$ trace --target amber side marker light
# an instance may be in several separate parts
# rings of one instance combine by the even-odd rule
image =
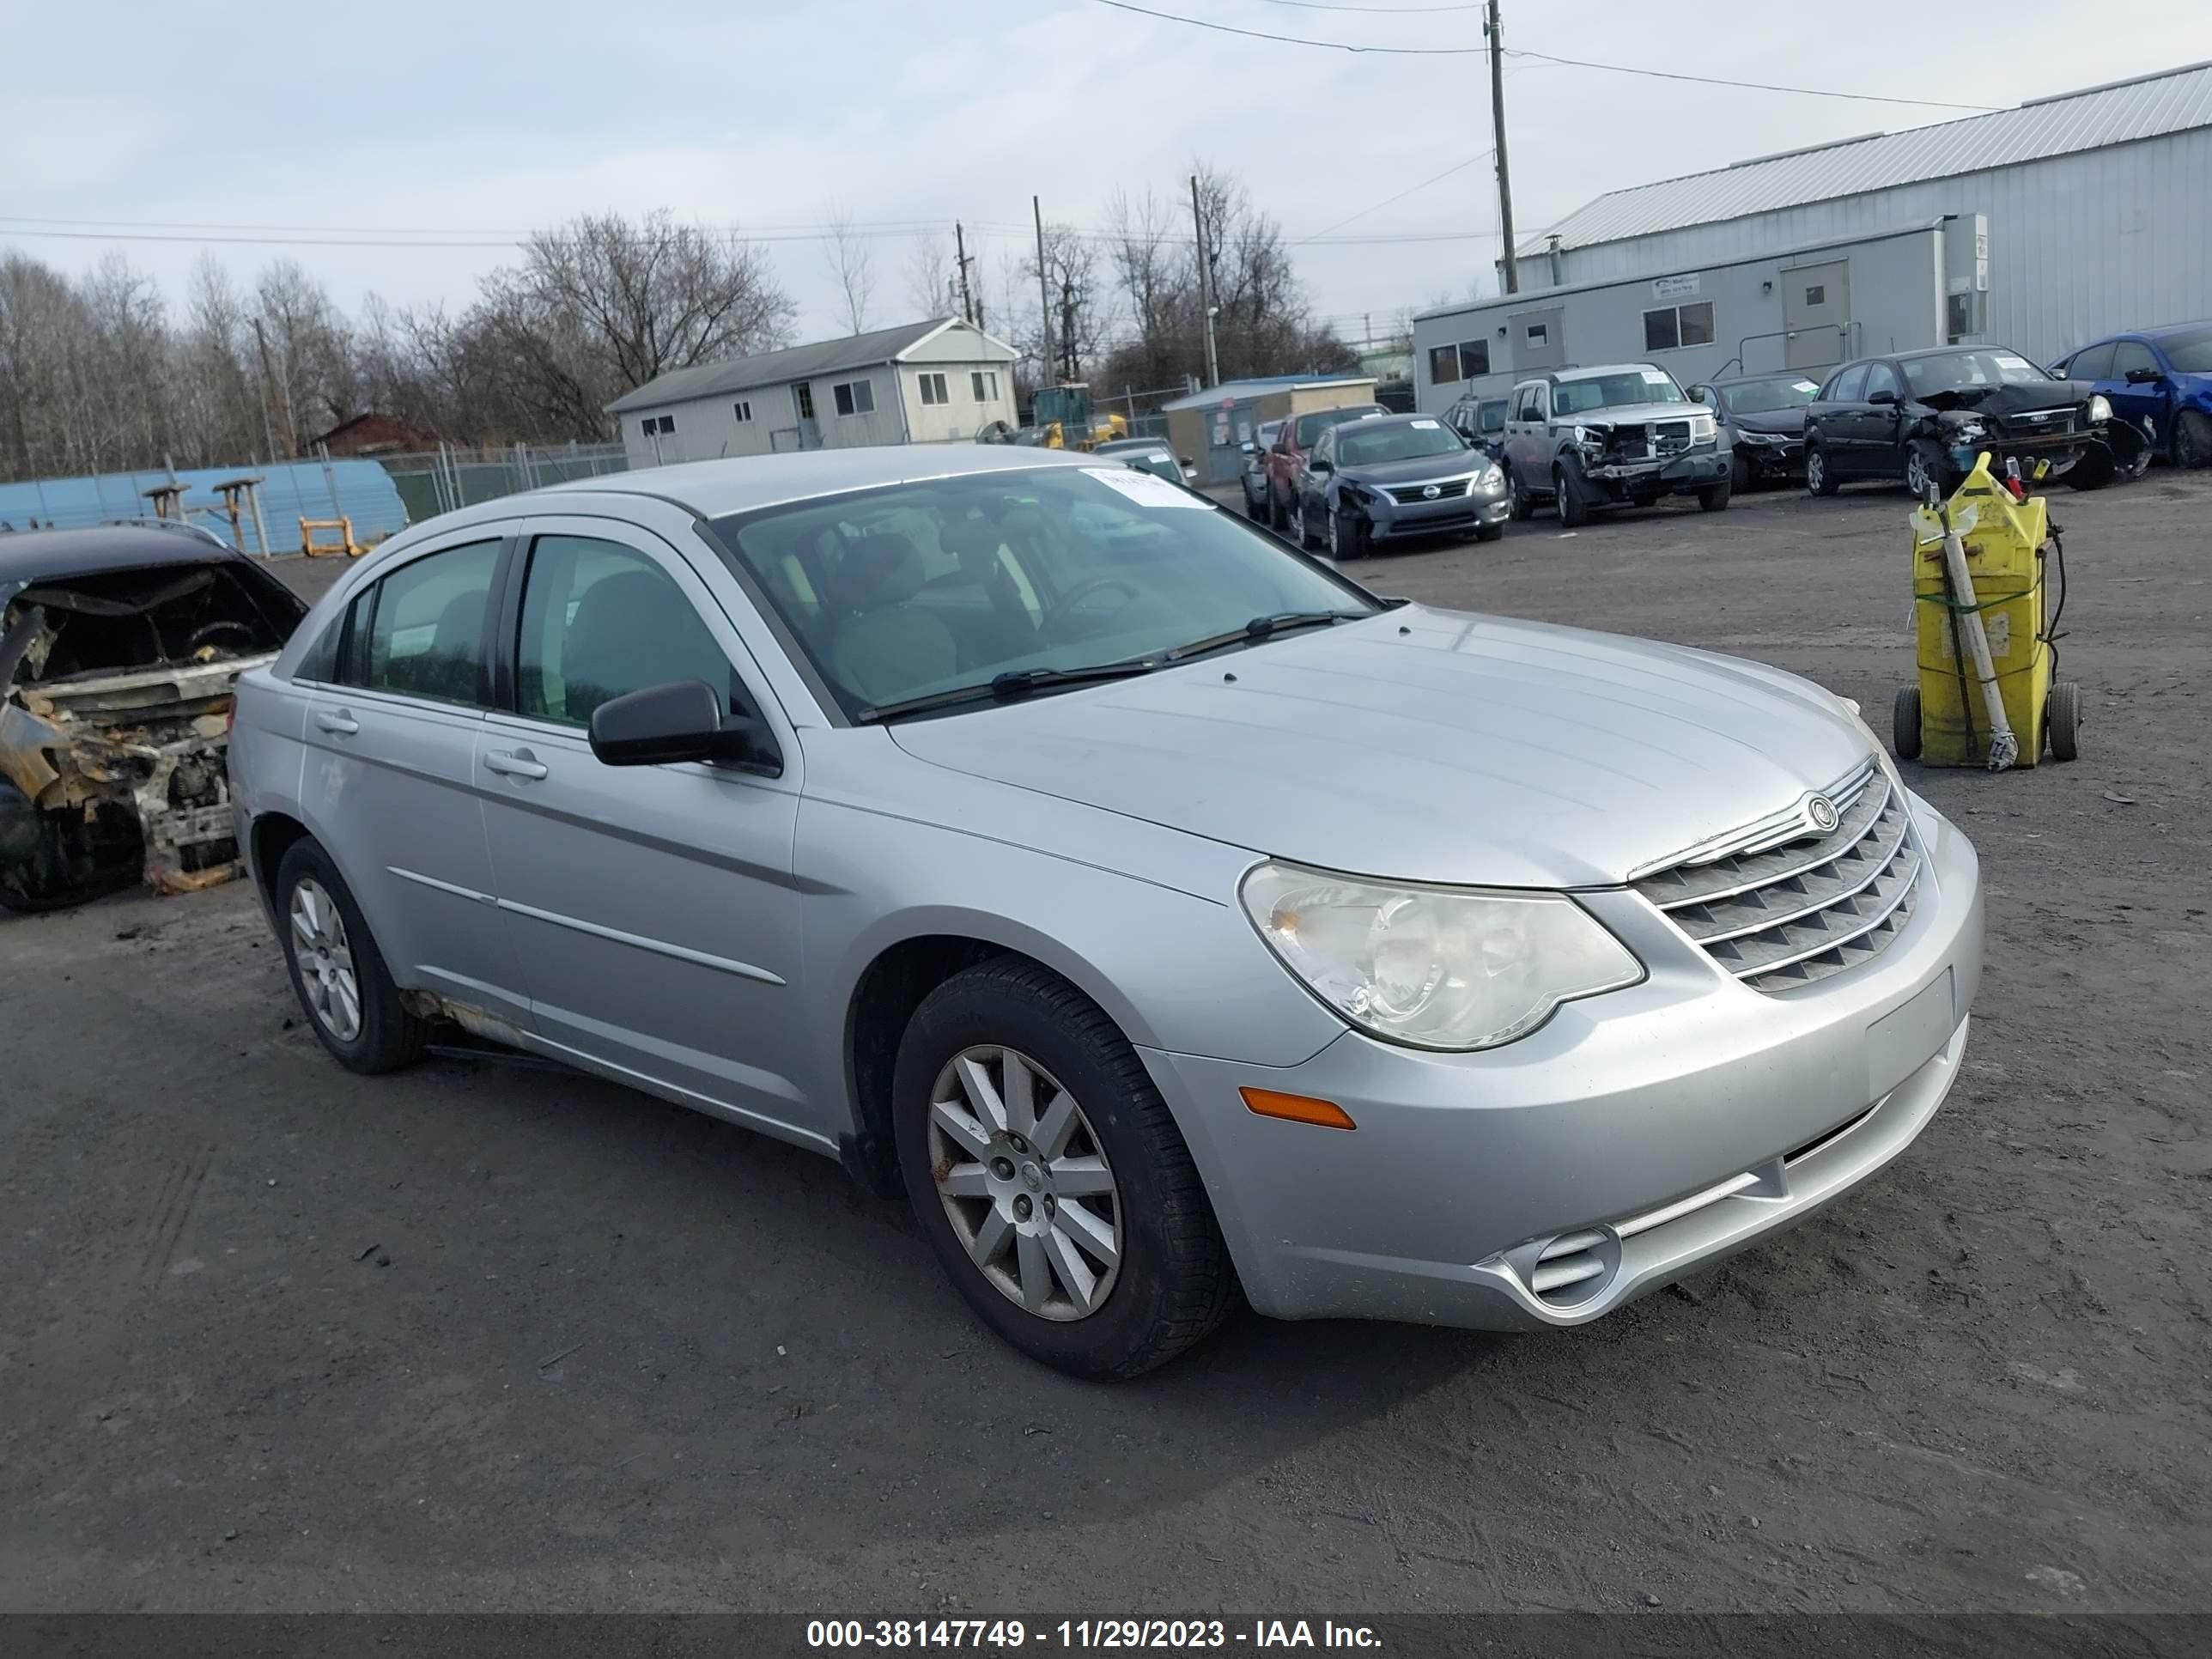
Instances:
[[[1354,1121],[1338,1105],[1322,1099],[1244,1086],[1238,1091],[1249,1109],[1256,1115],[1346,1131],[1356,1129]]]

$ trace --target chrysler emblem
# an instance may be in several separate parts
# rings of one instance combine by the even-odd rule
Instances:
[[[1814,829],[1824,833],[1834,830],[1839,823],[1838,814],[1834,805],[1826,796],[1815,794],[1807,802],[1806,817]]]
[[[1432,500],[1437,498],[1441,495],[1440,486],[1432,483],[1424,487],[1422,493],[1424,498]]]

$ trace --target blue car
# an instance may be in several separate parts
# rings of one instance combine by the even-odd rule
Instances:
[[[2155,448],[2180,467],[2212,465],[2212,321],[2166,326],[2115,336],[2080,349],[2054,367],[2054,373],[2070,379],[2094,382],[2096,391],[2109,401],[2115,416],[2151,434]]]

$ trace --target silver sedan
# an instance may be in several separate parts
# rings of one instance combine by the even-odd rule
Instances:
[[[241,680],[230,753],[238,835],[316,1035],[343,1066],[392,1071],[449,1023],[836,1158],[866,1188],[910,1200],[952,1281],[982,1320],[1039,1359],[1089,1376],[1133,1375],[1199,1341],[1239,1297],[1280,1318],[1361,1316],[1492,1328],[1577,1325],[1802,1218],[1896,1158],[1931,1119],[1957,1073],[1982,961],[1982,903],[1973,849],[1899,778],[1851,705],[1777,670],[1667,646],[1386,602],[1188,490],[1115,463],[1039,450],[949,447],[823,452],[643,471],[491,501],[414,528],[346,573],[275,662]]]

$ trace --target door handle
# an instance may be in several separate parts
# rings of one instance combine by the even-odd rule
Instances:
[[[318,726],[324,732],[339,735],[356,735],[361,729],[358,722],[344,711],[318,711],[315,717]]]
[[[526,751],[488,751],[483,757],[483,764],[495,773],[526,781],[543,780],[549,775],[549,767],[533,758]]]

